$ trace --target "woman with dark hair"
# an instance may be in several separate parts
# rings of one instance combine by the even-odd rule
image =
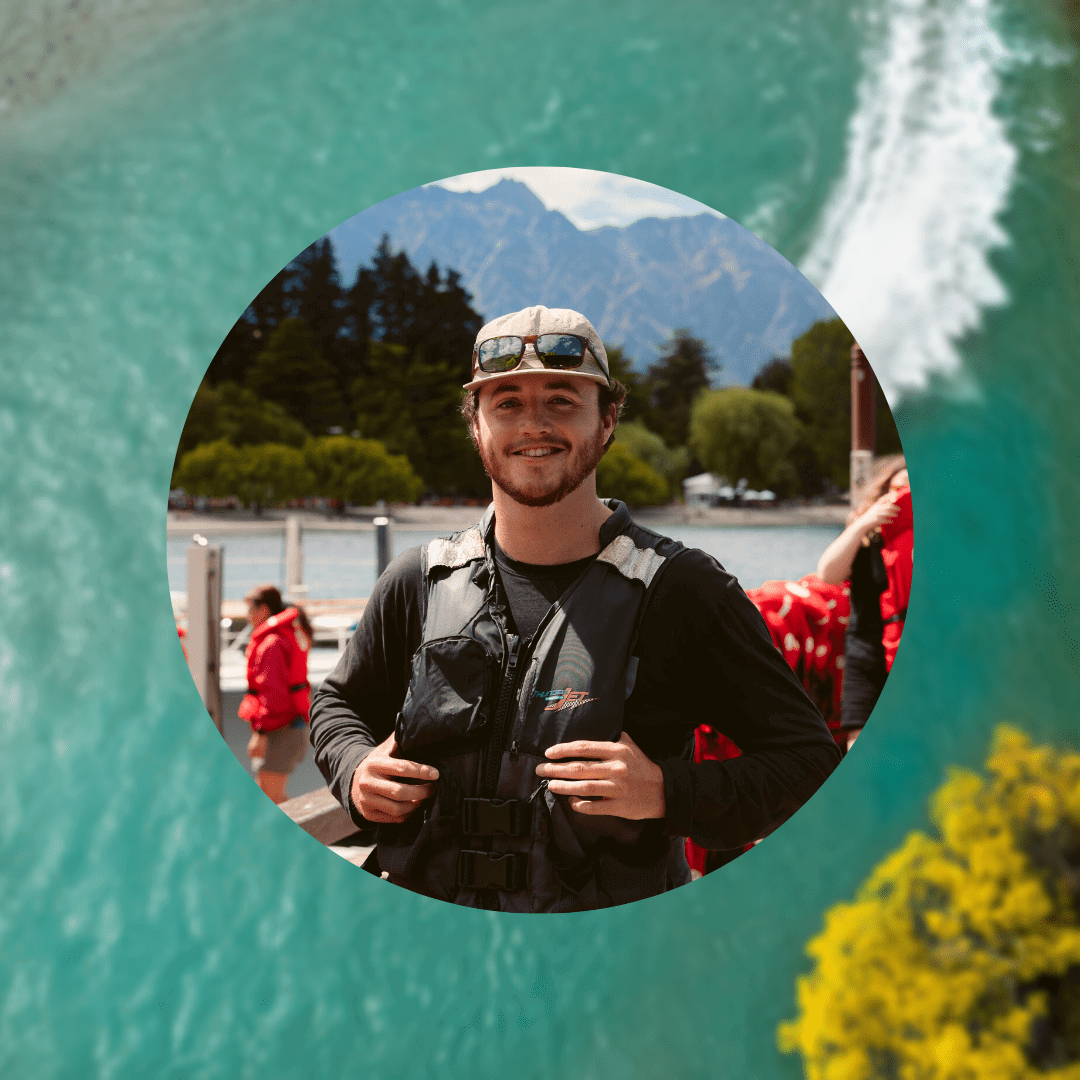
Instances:
[[[849,749],[861,731],[884,686],[906,614],[911,562],[911,504],[907,467],[903,455],[892,455],[879,461],[860,506],[849,515],[847,529],[822,553],[816,573],[825,581],[836,586],[850,579],[850,615],[845,638],[844,669],[841,703],[841,727],[848,732],[847,743]]]
[[[246,652],[248,689],[237,714],[252,726],[252,735],[247,748],[254,774],[261,789],[276,803],[285,802],[288,777],[304,758],[307,749],[310,695],[307,673],[307,658],[312,639],[312,628],[304,611],[297,606],[285,607],[278,589],[270,584],[253,589],[245,598],[248,608],[248,618],[253,630]]]

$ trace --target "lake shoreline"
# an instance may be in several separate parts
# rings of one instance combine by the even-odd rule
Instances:
[[[321,531],[372,531],[372,518],[385,513],[393,525],[404,528],[460,530],[475,524],[487,508],[480,506],[421,506],[403,505],[381,510],[374,508],[353,509],[341,516],[332,516],[320,511],[269,509],[258,515],[246,510],[222,510],[206,511],[168,510],[167,533],[171,538],[197,532],[254,534],[281,532],[287,517],[298,516],[305,529]],[[679,504],[633,510],[632,515],[636,521],[649,528],[700,526],[709,527],[747,527],[844,526],[849,510],[846,503],[808,505],[790,504],[754,506],[688,507]]]

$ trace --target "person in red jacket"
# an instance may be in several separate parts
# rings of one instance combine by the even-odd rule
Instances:
[[[882,555],[888,584],[880,596],[880,606],[884,628],[883,637],[886,671],[891,670],[906,618],[913,568],[913,518],[910,488],[904,483],[894,485],[893,492],[898,512],[893,519],[881,527]],[[907,475],[901,474],[905,481]]]
[[[850,581],[850,612],[846,636],[841,704],[841,727],[846,730],[849,749],[861,732],[885,684],[902,630],[911,578],[912,556],[912,521],[910,488],[906,462],[901,454],[881,459],[865,491],[861,506],[852,512],[846,530],[823,552],[818,565],[818,576],[832,585]]]
[[[307,750],[310,695],[307,673],[307,658],[312,638],[311,625],[301,607],[285,607],[278,588],[265,584],[247,594],[248,618],[253,630],[246,652],[248,689],[238,711],[238,716],[252,726],[252,735],[247,748],[257,782],[262,790],[276,803],[285,802],[288,777],[302,761]]]

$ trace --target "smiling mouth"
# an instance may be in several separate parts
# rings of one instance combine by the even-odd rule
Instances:
[[[512,456],[524,456],[530,458],[540,458],[558,453],[563,452],[562,448],[552,447],[543,447],[539,448],[527,448],[517,451],[512,452]]]

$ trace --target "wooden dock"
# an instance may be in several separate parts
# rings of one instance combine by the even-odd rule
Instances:
[[[338,855],[360,868],[375,849],[374,830],[360,830],[326,787],[310,793],[288,800],[280,805],[280,809],[305,831]]]

